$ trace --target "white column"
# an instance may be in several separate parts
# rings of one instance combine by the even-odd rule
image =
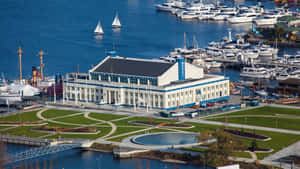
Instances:
[[[78,103],[78,88],[76,87],[74,87],[74,91],[75,95],[74,93],[75,97],[75,103]]]
[[[66,95],[65,91],[66,93],[66,87],[64,81],[63,84],[63,104],[65,104],[65,99]]]

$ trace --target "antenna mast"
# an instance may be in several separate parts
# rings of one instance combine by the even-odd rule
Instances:
[[[45,53],[41,50],[40,52],[39,50],[40,60],[40,79],[43,80],[43,69],[44,65],[43,61],[43,57]]]
[[[184,31],[184,49],[186,49],[186,33]]]
[[[17,52],[19,55],[19,60],[20,74],[20,83],[22,80],[22,55],[23,51],[20,45],[19,48],[17,51]]]

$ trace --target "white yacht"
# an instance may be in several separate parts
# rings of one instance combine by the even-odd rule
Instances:
[[[195,19],[199,17],[200,13],[197,13],[185,11],[186,12],[184,12],[180,15],[180,19],[185,20],[190,20]]]
[[[173,7],[172,7],[175,3],[175,1],[169,1],[167,2],[166,2],[162,4],[156,4],[155,6],[158,11],[160,11],[171,12],[171,11]]]
[[[240,76],[244,77],[257,78],[264,78],[268,79],[271,78],[271,73],[268,69],[260,67],[261,68],[249,67],[244,67],[241,73],[240,72]]]
[[[265,16],[259,17],[255,19],[254,18],[254,23],[259,26],[264,25],[275,25],[277,22],[277,17],[269,15],[267,15]]]
[[[287,63],[293,65],[300,65],[300,54],[298,51],[297,54],[293,56],[291,56],[288,58],[286,59],[288,60]]]
[[[245,23],[250,23],[258,16],[256,15],[250,15],[244,14],[240,14],[232,17],[227,18],[228,22],[232,24]]]
[[[284,71],[280,73],[276,76],[276,80],[286,80],[290,77],[289,73],[286,72],[288,71]]]
[[[198,17],[199,20],[206,20],[213,19],[215,15],[215,13],[211,12],[204,12],[206,13],[201,13]]]

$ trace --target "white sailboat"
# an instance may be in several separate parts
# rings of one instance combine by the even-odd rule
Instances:
[[[116,13],[116,15],[112,24],[112,27],[115,28],[121,28],[121,26],[122,26],[118,17],[118,13]]]
[[[97,25],[97,26],[94,31],[95,35],[103,35],[104,34],[101,24],[100,19]]]

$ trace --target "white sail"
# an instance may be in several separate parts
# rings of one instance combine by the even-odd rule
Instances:
[[[112,27],[116,28],[120,28],[121,26],[121,25],[120,21],[118,17],[118,13],[117,13],[112,24]]]
[[[104,34],[100,21],[99,19],[99,21],[96,28],[95,27],[94,33],[97,34]]]

